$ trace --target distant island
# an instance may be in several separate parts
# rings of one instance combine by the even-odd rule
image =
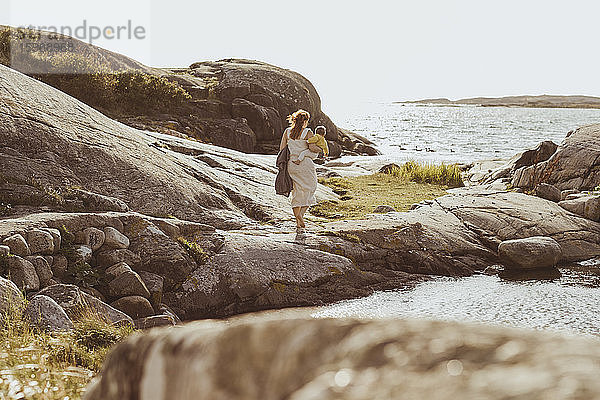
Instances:
[[[413,101],[408,101],[394,102],[398,104],[419,104],[442,105],[474,105],[486,107],[524,107],[557,108],[600,108],[600,97],[573,95],[569,96],[551,95],[537,95],[535,96],[525,95],[519,96],[510,96],[494,98],[490,97],[480,97],[452,100],[445,98],[428,99]]]

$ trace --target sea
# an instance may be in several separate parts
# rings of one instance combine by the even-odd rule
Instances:
[[[375,293],[365,298],[345,301],[319,308],[313,313],[313,317],[421,318],[482,323],[589,336],[600,336],[600,259],[587,261],[561,269],[562,279],[517,282],[504,280],[496,276],[478,275],[465,278],[436,277],[415,287]],[[547,139],[560,145],[568,132],[580,126],[600,122],[600,110],[458,106],[437,106],[379,103],[367,103],[333,115],[336,123],[371,140],[383,154],[379,158],[395,162],[414,160],[435,163],[470,163],[481,160],[506,159]]]
[[[438,163],[469,163],[481,160],[507,159],[528,148],[533,148],[543,141],[550,140],[559,145],[570,131],[581,126],[600,122],[600,109],[521,108],[513,107],[483,107],[466,105],[452,106],[437,106],[395,103],[382,103],[370,102],[347,107],[334,113],[332,117],[337,125],[355,132],[372,141],[383,154],[381,157],[395,162],[407,160],[414,160]]]

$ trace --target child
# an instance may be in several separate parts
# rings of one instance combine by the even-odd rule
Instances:
[[[325,139],[326,132],[326,128],[323,126],[318,126],[315,130],[315,135],[308,139],[309,148],[301,152],[298,157],[298,161],[302,161],[306,156],[313,160],[317,158],[319,154],[318,152],[311,151],[310,147],[317,146],[321,150],[322,150],[325,157],[329,155],[329,149],[327,143]]]

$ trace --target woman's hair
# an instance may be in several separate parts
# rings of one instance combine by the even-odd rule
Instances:
[[[287,119],[290,124],[291,131],[290,132],[290,139],[298,139],[303,131],[304,123],[310,120],[310,115],[307,111],[300,109],[287,117]]]

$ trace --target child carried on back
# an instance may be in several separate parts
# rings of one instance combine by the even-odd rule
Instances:
[[[325,138],[326,132],[326,128],[323,126],[318,126],[315,130],[315,135],[307,140],[309,148],[301,152],[298,157],[298,161],[302,161],[306,157],[307,157],[313,160],[317,158],[320,152],[322,151],[325,157],[329,155],[329,149]]]

